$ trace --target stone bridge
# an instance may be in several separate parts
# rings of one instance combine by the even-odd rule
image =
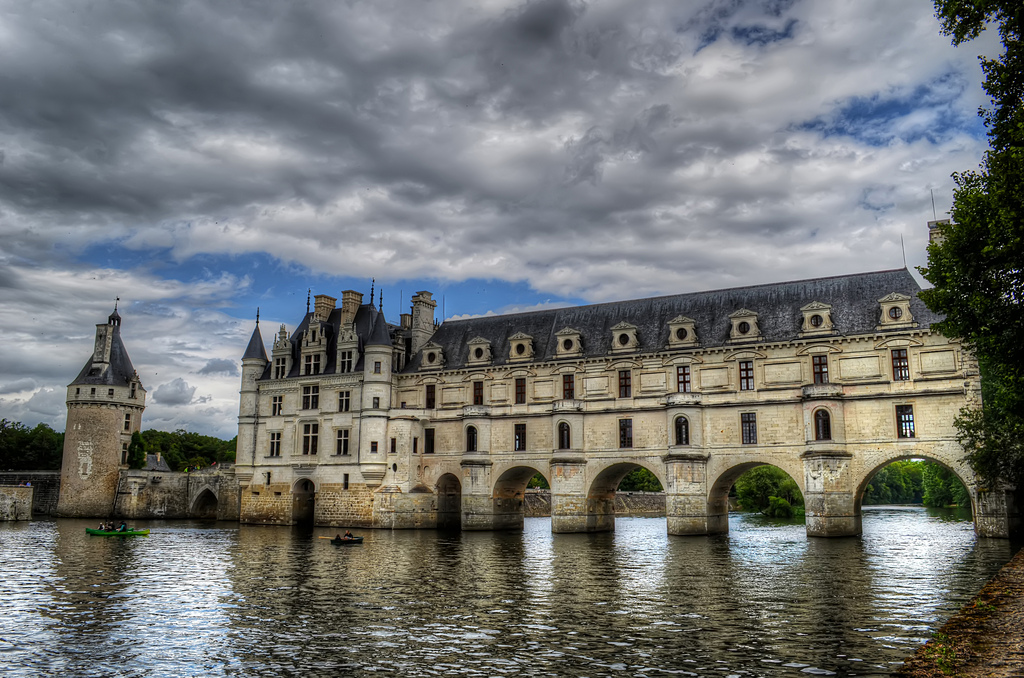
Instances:
[[[970,491],[976,532],[979,536],[1007,538],[1020,520],[1011,487],[982,487],[962,460],[963,452],[953,441],[918,441],[862,447],[850,451],[810,445],[810,449],[700,450],[677,448],[611,453],[586,453],[570,450],[544,454],[516,453],[485,455],[464,455],[459,459],[434,458],[429,466],[437,478],[432,495],[439,525],[459,522],[464,530],[520,529],[524,521],[524,492],[531,477],[540,472],[550,484],[552,531],[558,533],[614,531],[616,489],[626,474],[641,466],[659,478],[666,495],[667,532],[676,535],[706,535],[728,532],[728,492],[738,477],[748,470],[765,464],[776,466],[791,476],[805,496],[807,536],[849,536],[861,534],[861,502],[871,478],[893,460],[930,459],[953,471]],[[404,522],[400,516],[390,516],[387,523],[400,526]]]

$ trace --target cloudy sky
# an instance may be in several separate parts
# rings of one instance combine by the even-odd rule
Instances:
[[[910,267],[924,263],[927,220],[950,209],[952,171],[975,168],[987,143],[976,113],[984,101],[977,55],[999,49],[994,35],[954,49],[938,29],[930,0],[789,1],[567,0],[336,0],[328,2],[105,2],[0,0],[0,417],[64,428],[66,387],[89,357],[94,331],[119,296],[123,338],[149,395],[144,428],[187,429],[229,438],[236,432],[238,367],[258,305],[265,340],[284,322],[291,330],[304,314],[307,289],[338,296],[343,289],[383,290],[385,314],[395,322],[415,290],[432,290],[448,317],[629,298],[901,267],[901,235]]]

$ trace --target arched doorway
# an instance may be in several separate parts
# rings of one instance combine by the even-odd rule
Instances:
[[[314,521],[315,509],[315,486],[313,482],[307,479],[303,479],[296,482],[292,489],[292,523],[302,525],[312,525]]]
[[[436,486],[437,506],[437,529],[456,530],[461,529],[461,511],[462,495],[461,482],[454,474],[446,473],[439,478]]]
[[[216,495],[207,487],[196,497],[189,512],[191,518],[203,520],[216,520],[217,516],[218,501]]]

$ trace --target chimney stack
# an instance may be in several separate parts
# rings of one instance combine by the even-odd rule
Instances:
[[[362,293],[352,290],[342,291],[341,322],[342,328],[353,321],[362,302]]]
[[[323,322],[327,321],[331,313],[335,308],[336,302],[336,298],[327,295],[319,294],[315,296],[314,315],[313,320]]]

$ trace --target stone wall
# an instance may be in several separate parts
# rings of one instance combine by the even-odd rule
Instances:
[[[664,517],[666,513],[666,501],[664,493],[631,492],[617,492],[615,496],[614,512],[616,516],[627,517]],[[551,513],[551,490],[526,490],[524,497],[524,508],[526,517],[549,517]]]
[[[33,487],[2,486],[0,490],[0,521],[9,521],[32,520]]]
[[[114,513],[117,517],[137,519],[181,519],[196,518],[226,520],[238,520],[238,483],[231,466],[215,470],[207,469],[188,473],[132,470],[122,470],[118,490]]]
[[[60,483],[60,471],[9,471],[0,473],[0,486],[16,486],[26,483],[31,483],[33,489],[32,508],[33,517],[47,516],[55,514],[59,497]]]

